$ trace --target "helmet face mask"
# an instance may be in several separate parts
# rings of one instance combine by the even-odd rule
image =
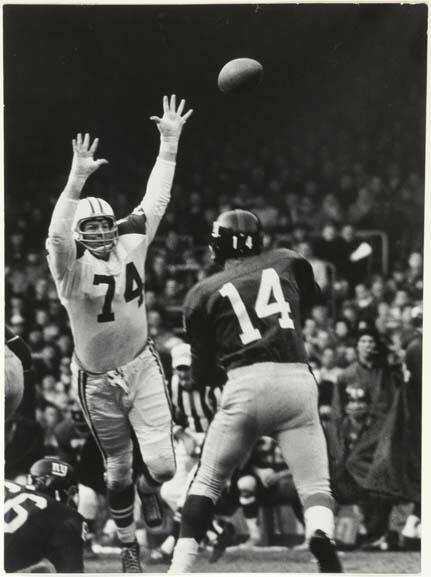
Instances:
[[[214,223],[210,240],[210,248],[213,259],[216,264],[223,265],[227,259],[235,259],[260,254],[262,247],[263,232],[260,221],[256,215],[249,211],[241,210],[233,210],[221,214]]]
[[[76,232],[77,236],[76,240],[82,244],[95,256],[103,258],[109,255],[111,251],[114,247],[118,239],[118,229],[114,218],[107,216],[101,217],[90,217],[79,221]],[[98,230],[93,231],[85,229],[87,224],[94,223],[100,223],[104,221],[109,221],[109,230],[102,230],[102,226],[98,226]]]
[[[79,201],[72,228],[75,240],[80,243],[92,253],[95,257],[99,258],[106,259],[118,241],[118,228],[114,213],[111,206],[105,200],[98,198],[88,197]]]

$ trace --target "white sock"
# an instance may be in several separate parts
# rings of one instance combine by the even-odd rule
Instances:
[[[136,526],[134,522],[132,523],[126,527],[118,527],[117,525],[117,533],[119,538],[122,543],[129,543],[134,541],[135,539],[136,530]]]
[[[260,529],[258,525],[258,519],[256,518],[245,518],[246,522],[249,533],[250,540],[257,541],[255,542],[260,541],[261,537],[261,533]]]
[[[180,538],[178,541],[174,551],[172,562],[168,572],[170,574],[174,574],[191,573],[198,553],[199,546],[194,538]]]
[[[175,538],[171,535],[169,535],[165,540],[160,547],[160,550],[167,555],[170,555],[174,549],[175,545]]]
[[[416,538],[417,536],[417,528],[420,523],[420,519],[416,516],[411,514],[407,517],[405,525],[403,529],[402,530],[402,534],[404,537],[411,538]]]
[[[98,509],[98,499],[96,494],[94,490],[84,485],[79,484],[79,498],[78,511],[85,519],[89,520],[93,520],[96,518]]]
[[[308,541],[316,530],[321,530],[331,539],[333,539],[335,526],[334,515],[332,510],[326,506],[314,505],[305,510],[304,515],[306,531],[306,538]]]

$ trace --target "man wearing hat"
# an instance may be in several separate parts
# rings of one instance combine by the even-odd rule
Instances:
[[[345,369],[334,389],[333,402],[333,418],[338,429],[340,445],[343,453],[341,461],[337,465],[334,477],[334,483],[337,500],[341,503],[360,503],[367,532],[367,543],[375,543],[387,530],[392,503],[370,496],[366,482],[386,418],[391,409],[396,389],[393,369],[388,366],[378,332],[373,327],[365,326],[358,331],[356,341],[357,360]]]

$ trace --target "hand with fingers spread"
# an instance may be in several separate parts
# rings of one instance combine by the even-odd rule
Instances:
[[[81,133],[77,133],[77,138],[72,140],[73,153],[73,157],[71,171],[70,175],[74,178],[81,178],[86,179],[101,166],[109,162],[105,159],[94,159],[94,155],[98,147],[99,139],[96,137],[90,147],[90,136],[87,132],[83,139]]]
[[[163,96],[163,109],[164,113],[162,118],[155,116],[149,118],[156,123],[161,135],[162,142],[173,143],[178,143],[183,127],[186,122],[193,112],[192,108],[182,116],[185,105],[185,100],[182,99],[177,110],[176,105],[176,95],[171,95],[170,101],[167,96]]]

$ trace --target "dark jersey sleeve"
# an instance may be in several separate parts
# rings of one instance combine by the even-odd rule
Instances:
[[[83,519],[77,514],[66,516],[61,520],[52,536],[50,544],[50,550],[47,555],[48,560],[53,564],[57,572],[62,573],[84,573],[83,560],[84,524]]]
[[[146,234],[146,217],[144,212],[140,210],[139,213],[133,213],[125,218],[118,221],[118,229],[119,235],[130,234]]]
[[[294,268],[295,276],[299,288],[300,300],[300,307],[301,317],[303,321],[307,318],[310,309],[314,306],[321,303],[322,297],[321,291],[319,286],[315,280],[312,268],[310,264],[307,260],[301,258],[294,261]]]
[[[197,291],[192,289],[187,296],[184,307],[184,323],[187,336],[191,347],[192,363],[192,380],[198,388],[206,386],[218,386],[224,384],[226,377],[224,370],[217,363],[215,352],[215,347],[210,334],[209,320],[206,314],[202,297]]]

